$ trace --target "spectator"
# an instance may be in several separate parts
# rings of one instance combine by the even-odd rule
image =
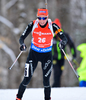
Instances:
[[[60,38],[57,36],[55,36],[53,42],[52,55],[53,53],[53,67],[54,75],[53,73],[54,78],[54,82],[52,86],[53,87],[60,87],[61,85],[61,76],[64,69],[64,62],[65,60],[63,52],[58,48],[58,45],[60,41]],[[73,57],[74,60],[76,57],[76,51],[73,41],[69,35],[67,34],[69,33],[63,32],[67,38],[68,40],[68,42],[67,43],[71,51],[71,53]],[[56,18],[54,21],[54,23],[56,23],[61,29],[61,24],[59,20],[59,19]],[[65,49],[66,51],[66,48]]]
[[[77,48],[77,50],[81,52],[80,56],[82,59],[81,64],[80,62],[80,66],[81,67],[77,68],[78,75],[80,76],[79,79],[79,86],[82,87],[86,87],[86,43],[84,43],[80,44]]]

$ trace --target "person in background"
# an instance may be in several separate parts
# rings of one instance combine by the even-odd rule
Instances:
[[[64,64],[65,58],[63,52],[62,53],[61,49],[58,48],[58,45],[60,41],[60,38],[57,36],[55,36],[53,40],[53,46],[52,50],[53,60],[53,73],[54,81],[52,87],[60,87],[61,85],[61,76],[64,69]],[[77,58],[76,57],[76,51],[75,46],[72,39],[71,38],[68,34],[68,32],[67,34],[64,30],[63,32],[67,38],[68,42],[67,43],[70,49],[73,59]],[[59,19],[57,18],[56,18],[53,23],[56,23],[61,29],[61,24]],[[66,52],[66,47],[65,50]]]
[[[82,87],[86,87],[86,43],[84,43],[80,44],[78,47],[77,45],[77,50],[81,52],[80,55],[80,56],[82,59],[81,64],[80,62],[80,67],[77,68],[78,75],[80,76],[79,79],[79,86]]]
[[[44,8],[39,8],[37,12],[37,19],[33,21],[30,22],[23,33],[20,37],[19,42],[21,46],[20,45],[20,50],[23,51],[24,51],[26,50],[26,46],[24,42],[25,38],[30,34],[28,33],[32,33],[31,47],[26,61],[25,68],[24,78],[19,87],[18,92],[16,98],[16,100],[21,100],[26,89],[26,88],[30,81],[35,69],[36,69],[38,61],[40,61],[42,66],[43,76],[44,93],[44,100],[51,100],[51,92],[50,81],[49,81],[52,69],[53,64],[52,63],[52,50],[53,40],[53,36],[56,35],[62,39],[63,40],[59,43],[59,47],[60,49],[64,48],[67,42],[67,38],[66,37],[62,31],[59,27],[59,26],[54,23],[53,24],[50,18],[49,20],[48,9]],[[36,94],[32,94],[33,96]]]

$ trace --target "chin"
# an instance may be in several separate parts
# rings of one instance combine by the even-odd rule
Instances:
[[[40,23],[41,26],[42,24],[42,26],[46,24],[44,23]]]
[[[44,26],[46,24],[41,24],[41,26]]]

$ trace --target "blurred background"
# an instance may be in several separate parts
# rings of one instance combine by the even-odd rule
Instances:
[[[1,89],[12,88],[18,88],[21,81],[22,81],[24,74],[24,67],[29,50],[30,45],[31,41],[31,35],[30,35],[26,38],[25,43],[27,45],[28,49],[25,53],[22,54],[16,63],[12,70],[8,70],[8,69],[13,63],[20,52],[19,47],[20,47],[19,42],[19,38],[30,21],[35,20],[36,18],[36,13],[38,8],[42,8],[46,7],[45,4],[45,0],[0,0],[0,87]],[[69,33],[69,34],[74,42],[76,48],[79,44],[84,43],[86,43],[86,0],[47,0],[48,4],[49,16],[53,22],[55,18],[59,18],[61,22],[62,26],[62,29]],[[61,86],[64,87],[71,87],[78,86],[79,82],[70,66],[66,60],[65,64],[65,68],[61,79]],[[40,62],[39,61],[38,65],[37,69],[36,69],[29,85],[28,86],[28,87],[33,88],[43,87],[42,72],[40,64]],[[80,52],[77,51],[77,57],[76,59],[79,64],[80,64],[81,60],[80,56]],[[53,80],[53,70],[52,72],[51,78],[50,80],[52,86]]]

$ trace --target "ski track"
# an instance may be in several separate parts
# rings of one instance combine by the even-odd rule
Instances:
[[[84,87],[62,87],[58,88],[51,88],[51,100],[86,100],[86,88]],[[43,88],[27,88],[23,96],[22,100],[44,100],[44,92]],[[18,89],[0,89],[0,100],[15,100]]]

